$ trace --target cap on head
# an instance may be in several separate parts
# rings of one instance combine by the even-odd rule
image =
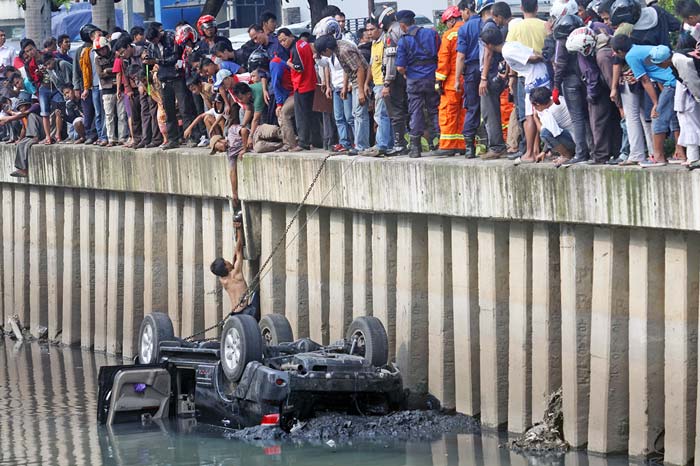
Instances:
[[[672,54],[670,48],[665,45],[657,45],[652,48],[649,53],[647,60],[652,64],[658,65],[670,59]]]
[[[214,86],[213,86],[215,90],[218,90],[223,83],[225,79],[231,76],[232,76],[232,74],[229,70],[223,69],[222,69],[217,72],[215,81]]]
[[[413,24],[416,15],[413,11],[409,10],[401,10],[396,13],[396,18],[398,22],[405,24]]]

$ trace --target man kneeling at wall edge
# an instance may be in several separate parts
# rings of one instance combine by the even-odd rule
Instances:
[[[218,277],[221,284],[228,294],[231,303],[232,313],[249,315],[260,321],[260,316],[258,294],[255,293],[251,302],[249,303],[242,299],[246,294],[248,287],[242,271],[243,261],[243,233],[242,224],[238,215],[234,221],[234,226],[236,230],[237,239],[233,262],[232,263],[222,258],[218,258],[213,261],[210,267],[211,272]]]

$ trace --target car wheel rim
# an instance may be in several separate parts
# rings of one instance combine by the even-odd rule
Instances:
[[[271,346],[272,344],[272,336],[271,332],[269,328],[263,328],[261,333],[266,346]]]
[[[140,358],[142,363],[150,363],[153,353],[154,346],[153,337],[154,333],[151,325],[146,325],[143,332],[141,336],[141,347]]]
[[[352,340],[355,340],[355,353],[360,355],[364,357],[365,355],[366,341],[363,332],[358,330],[358,331],[354,332],[352,336]]]
[[[224,362],[230,371],[234,371],[239,366],[241,358],[241,340],[239,332],[235,328],[231,328],[226,334],[224,342]]]

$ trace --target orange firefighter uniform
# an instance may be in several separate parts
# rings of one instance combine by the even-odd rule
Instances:
[[[465,150],[465,145],[462,130],[467,109],[463,108],[462,92],[454,91],[456,55],[458,30],[465,23],[460,20],[452,27],[443,33],[441,46],[438,52],[438,63],[436,73],[436,80],[442,83],[443,93],[441,97],[439,108],[439,115],[440,137],[439,148],[449,150]]]

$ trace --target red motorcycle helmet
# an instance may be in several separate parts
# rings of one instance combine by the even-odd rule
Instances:
[[[216,27],[216,20],[214,16],[210,15],[203,15],[198,19],[197,24],[197,30],[200,35],[204,36],[204,29],[208,29],[212,27]],[[207,24],[212,23],[211,26]]]
[[[180,27],[176,29],[175,36],[175,42],[179,45],[183,45],[190,41],[193,43],[197,42],[198,38],[197,33],[193,27],[187,24]]]

